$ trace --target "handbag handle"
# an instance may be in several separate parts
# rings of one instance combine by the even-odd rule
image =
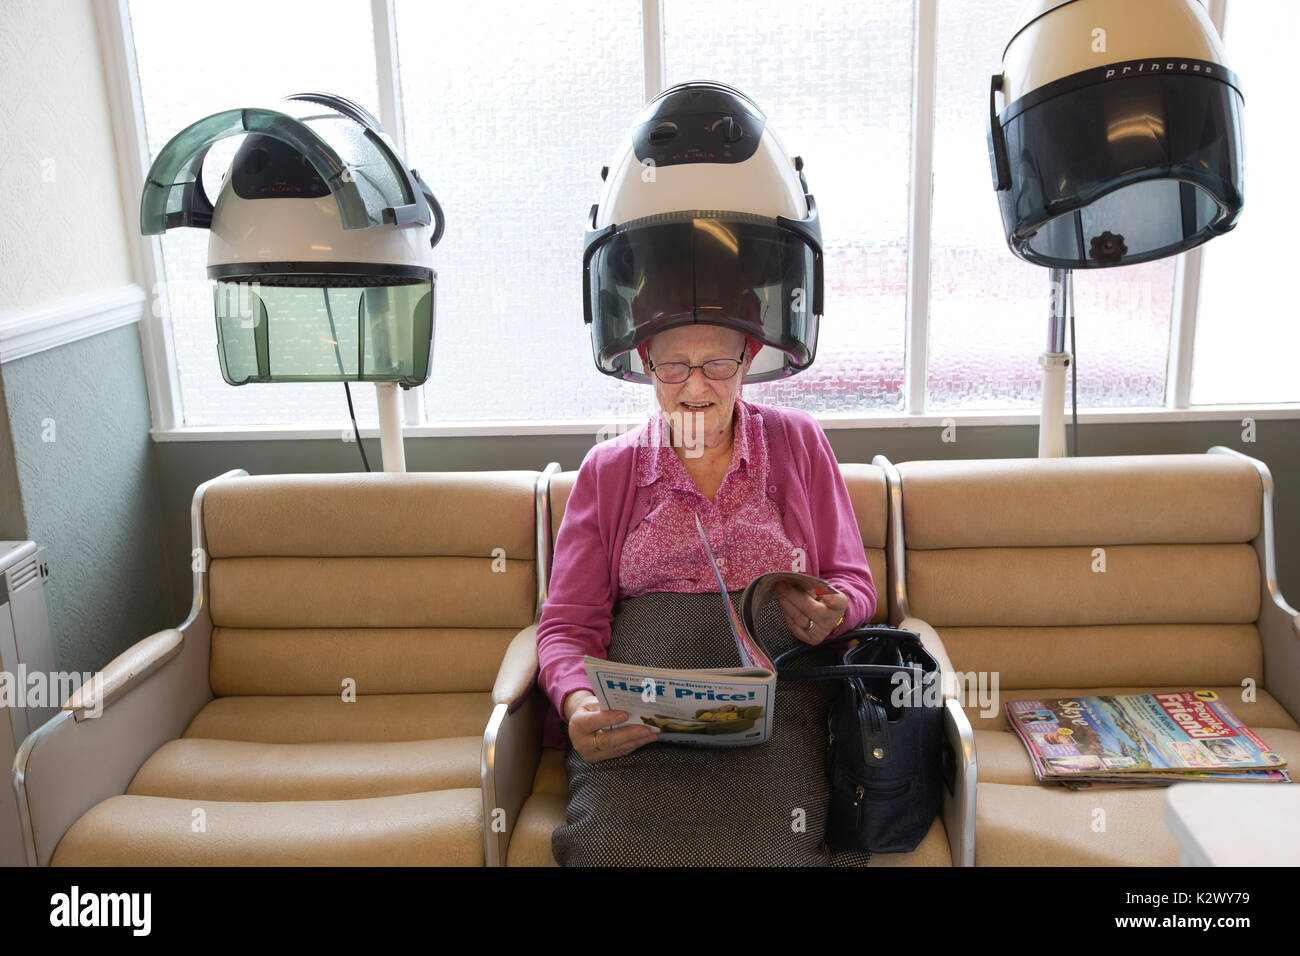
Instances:
[[[843,664],[790,669],[789,664],[824,646],[849,640],[879,637],[895,637],[907,642],[914,643],[924,651],[919,634],[907,630],[883,626],[854,629],[836,637],[825,640],[816,645],[801,644],[782,653],[773,662],[781,680],[822,680],[891,675],[899,671],[916,670],[918,665],[896,664]]]

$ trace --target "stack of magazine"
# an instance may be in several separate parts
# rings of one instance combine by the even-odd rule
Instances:
[[[1151,786],[1190,781],[1290,782],[1285,759],[1236,718],[1214,690],[1196,690],[1164,693],[1007,701],[1005,708],[1009,725],[1026,745],[1038,780],[1075,789]]]

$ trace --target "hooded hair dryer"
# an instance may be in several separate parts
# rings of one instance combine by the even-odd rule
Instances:
[[[1003,72],[992,78],[988,135],[990,160],[1006,238],[1013,253],[1029,262],[1059,269],[1098,268],[1141,263],[1186,251],[1234,228],[1243,205],[1242,95],[1237,77],[1226,67],[1221,42],[1202,4],[1194,0],[1031,0],[1023,5],[1003,57]],[[1006,106],[997,111],[997,93],[1001,92]]]
[[[1243,205],[1242,96],[1237,78],[1226,66],[1220,39],[1204,7],[1196,0],[1026,0],[1003,54],[1003,72],[992,77],[987,134],[992,175],[1007,243],[1016,256],[1051,270],[1052,303],[1047,349],[1039,359],[1044,370],[1039,443],[1040,457],[1063,456],[1065,368],[1077,378],[1074,351],[1065,351],[1065,329],[1074,330],[1072,271],[1145,263],[1192,249],[1235,226]]]
[[[758,382],[790,376],[809,366],[814,360],[823,295],[822,252],[819,218],[802,171],[802,159],[789,157],[757,106],[745,94],[722,84],[700,80],[666,89],[645,108],[621,145],[616,162],[602,171],[604,185],[599,201],[589,212],[583,262],[584,319],[590,330],[595,364],[603,373],[630,381],[650,382],[642,361],[631,362],[638,348],[659,332],[693,322],[737,329],[760,345],[745,380]]]
[[[421,385],[430,374],[435,319],[432,253],[445,228],[439,204],[416,170],[407,168],[376,118],[354,102],[325,92],[287,96],[275,109],[254,107],[227,110],[202,119],[178,133],[163,148],[149,170],[141,201],[141,232],[149,236],[179,226],[210,229],[207,275],[215,281],[214,296],[218,353],[223,378],[230,385],[276,382],[374,381],[378,390],[385,468],[404,470],[395,388]],[[214,206],[203,189],[202,166],[210,147],[220,139],[244,134]]]

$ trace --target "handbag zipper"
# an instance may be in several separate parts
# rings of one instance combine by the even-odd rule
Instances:
[[[836,767],[832,778],[846,786],[854,786],[854,807],[866,797],[874,800],[879,799],[889,799],[906,791],[911,787],[910,781],[905,780],[899,783],[889,785],[872,787],[868,785],[856,784],[846,769]]]
[[[898,795],[910,788],[910,783],[906,781],[889,787],[874,788],[870,791],[873,799],[888,799]]]
[[[906,783],[897,783],[890,787],[871,787],[871,796],[879,800],[887,800],[891,797],[898,796],[912,784]],[[853,805],[857,806],[866,794],[867,790],[860,782],[857,787],[853,787]]]

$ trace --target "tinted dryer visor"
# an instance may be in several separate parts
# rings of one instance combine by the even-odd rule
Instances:
[[[1011,251],[1025,260],[1056,269],[1097,268],[1141,263],[1183,252],[1234,228],[1243,205],[1242,99],[1236,77],[1222,65],[1199,60],[1172,58],[1117,63],[1068,76],[1031,91],[997,114],[994,97],[1001,77],[995,77],[990,97],[989,141],[991,164],[1005,232]]]
[[[693,210],[648,216],[588,234],[585,259],[584,318],[591,328],[594,359],[601,372],[631,381],[650,382],[634,350],[657,333],[694,322],[728,327],[760,341],[765,347],[756,354],[745,381],[760,382],[789,376],[809,366],[815,357],[819,315],[822,311],[822,256],[816,218],[802,222],[735,212]]]

